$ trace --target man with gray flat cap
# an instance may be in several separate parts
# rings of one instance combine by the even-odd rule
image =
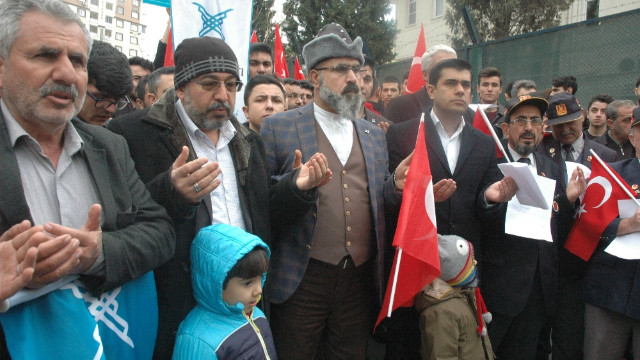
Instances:
[[[356,117],[363,103],[359,86],[363,60],[361,37],[352,40],[343,26],[333,23],[323,27],[314,39],[304,46],[303,55],[314,90],[313,105],[288,111],[266,118],[261,128],[261,135],[265,145],[268,169],[273,182],[290,175],[299,176],[296,167],[300,155],[313,169],[317,169],[321,180],[318,185],[299,195],[289,191],[290,185],[281,180],[276,183],[271,199],[274,237],[267,289],[271,297],[271,326],[279,359],[365,359],[367,340],[371,332],[384,287],[385,208],[399,207],[408,161],[401,162],[393,178],[389,176],[387,150],[383,131],[373,123]]]

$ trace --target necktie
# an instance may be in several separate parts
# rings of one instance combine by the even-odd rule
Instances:
[[[524,163],[528,165],[531,165],[531,160],[529,158],[525,157],[521,157],[521,158],[517,160],[517,162]]]
[[[565,152],[565,161],[575,161],[575,159],[573,155],[574,149],[572,145],[570,144],[565,144],[561,146]]]

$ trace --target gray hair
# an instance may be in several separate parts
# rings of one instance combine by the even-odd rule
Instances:
[[[455,50],[449,46],[440,44],[430,47],[423,55],[421,61],[421,67],[423,72],[428,72],[433,64],[432,61],[433,56],[438,52],[445,52],[453,54],[457,57],[457,54]]]
[[[92,39],[89,32],[76,13],[71,10],[66,4],[58,0],[0,0],[0,20],[0,58],[8,59],[10,50],[13,44],[19,35],[20,26],[20,22],[24,15],[32,11],[37,11],[66,23],[73,22],[80,26],[87,42],[88,48],[87,54],[91,51]]]
[[[616,100],[607,105],[605,112],[606,112],[606,118],[611,120],[616,121],[619,114],[619,109],[622,108],[630,107],[632,108],[636,106],[636,104],[630,100],[625,99],[623,100]]]
[[[517,97],[517,96],[519,89],[524,88],[529,89],[527,88],[532,88],[537,89],[537,85],[534,81],[530,80],[519,80],[514,82],[512,88],[510,96],[513,98]]]

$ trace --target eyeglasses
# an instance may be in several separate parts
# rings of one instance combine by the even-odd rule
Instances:
[[[534,127],[541,126],[543,122],[543,119],[539,117],[533,117],[529,118],[522,116],[521,116],[512,120],[512,124],[523,127],[528,123],[530,123],[532,127]]]
[[[127,107],[130,102],[126,96],[117,101],[113,101],[109,99],[99,98],[87,91],[87,95],[92,99],[93,99],[95,103],[95,107],[101,109],[106,109],[115,104],[116,110],[122,110]]]
[[[207,78],[195,81],[196,84],[200,85],[203,90],[217,92],[221,87],[223,83],[226,90],[231,93],[235,93],[236,91],[240,91],[243,85],[243,83],[237,80],[223,81]]]
[[[344,64],[340,64],[335,66],[323,67],[315,68],[315,70],[330,70],[337,73],[341,76],[346,76],[352,70],[356,76],[360,77],[366,74],[366,69],[364,69],[359,65],[355,65],[353,66]]]

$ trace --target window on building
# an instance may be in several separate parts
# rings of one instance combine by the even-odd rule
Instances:
[[[122,27],[120,28],[124,27],[124,23],[123,20],[119,19],[116,19],[116,26],[118,27]]]
[[[106,3],[106,9],[109,10],[113,10],[113,3]]]
[[[121,41],[123,40],[123,34],[118,32],[116,32],[115,39]]]
[[[415,25],[416,23],[416,0],[408,0],[408,25]]]
[[[106,23],[112,24],[113,22],[113,17],[111,16],[105,16],[105,19],[104,19]]]
[[[99,5],[99,0],[91,0],[91,4],[94,5]]]
[[[130,38],[130,43],[133,44],[138,44],[138,39],[136,37],[132,36]]]
[[[133,0],[132,2],[133,6],[140,6],[140,0]]]
[[[137,50],[131,49],[129,51],[129,55],[130,57],[137,56]]]
[[[86,15],[86,10],[82,8],[78,8],[77,10],[77,14],[81,17],[85,17]]]
[[[440,17],[444,15],[444,0],[435,0],[434,3],[434,17]]]
[[[98,18],[98,13],[96,12],[90,12],[90,18],[93,19],[97,20]]]
[[[120,46],[115,45],[117,46],[115,46],[116,50],[117,50],[121,52],[122,52],[122,47]]]
[[[131,14],[132,18],[137,19],[139,19],[139,13],[135,11],[132,11]]]
[[[104,34],[105,37],[110,38],[112,35],[112,30],[108,29],[105,29]]]
[[[599,16],[599,0],[587,0],[587,17],[586,15],[587,20],[589,19],[598,18]]]
[[[123,15],[124,13],[124,7],[118,6],[116,12],[119,14]]]
[[[132,31],[137,32],[138,32],[139,28],[139,26],[137,24],[133,23],[131,23],[130,28]]]
[[[90,25],[90,32],[93,33],[97,34],[98,29],[97,26],[93,25]]]

